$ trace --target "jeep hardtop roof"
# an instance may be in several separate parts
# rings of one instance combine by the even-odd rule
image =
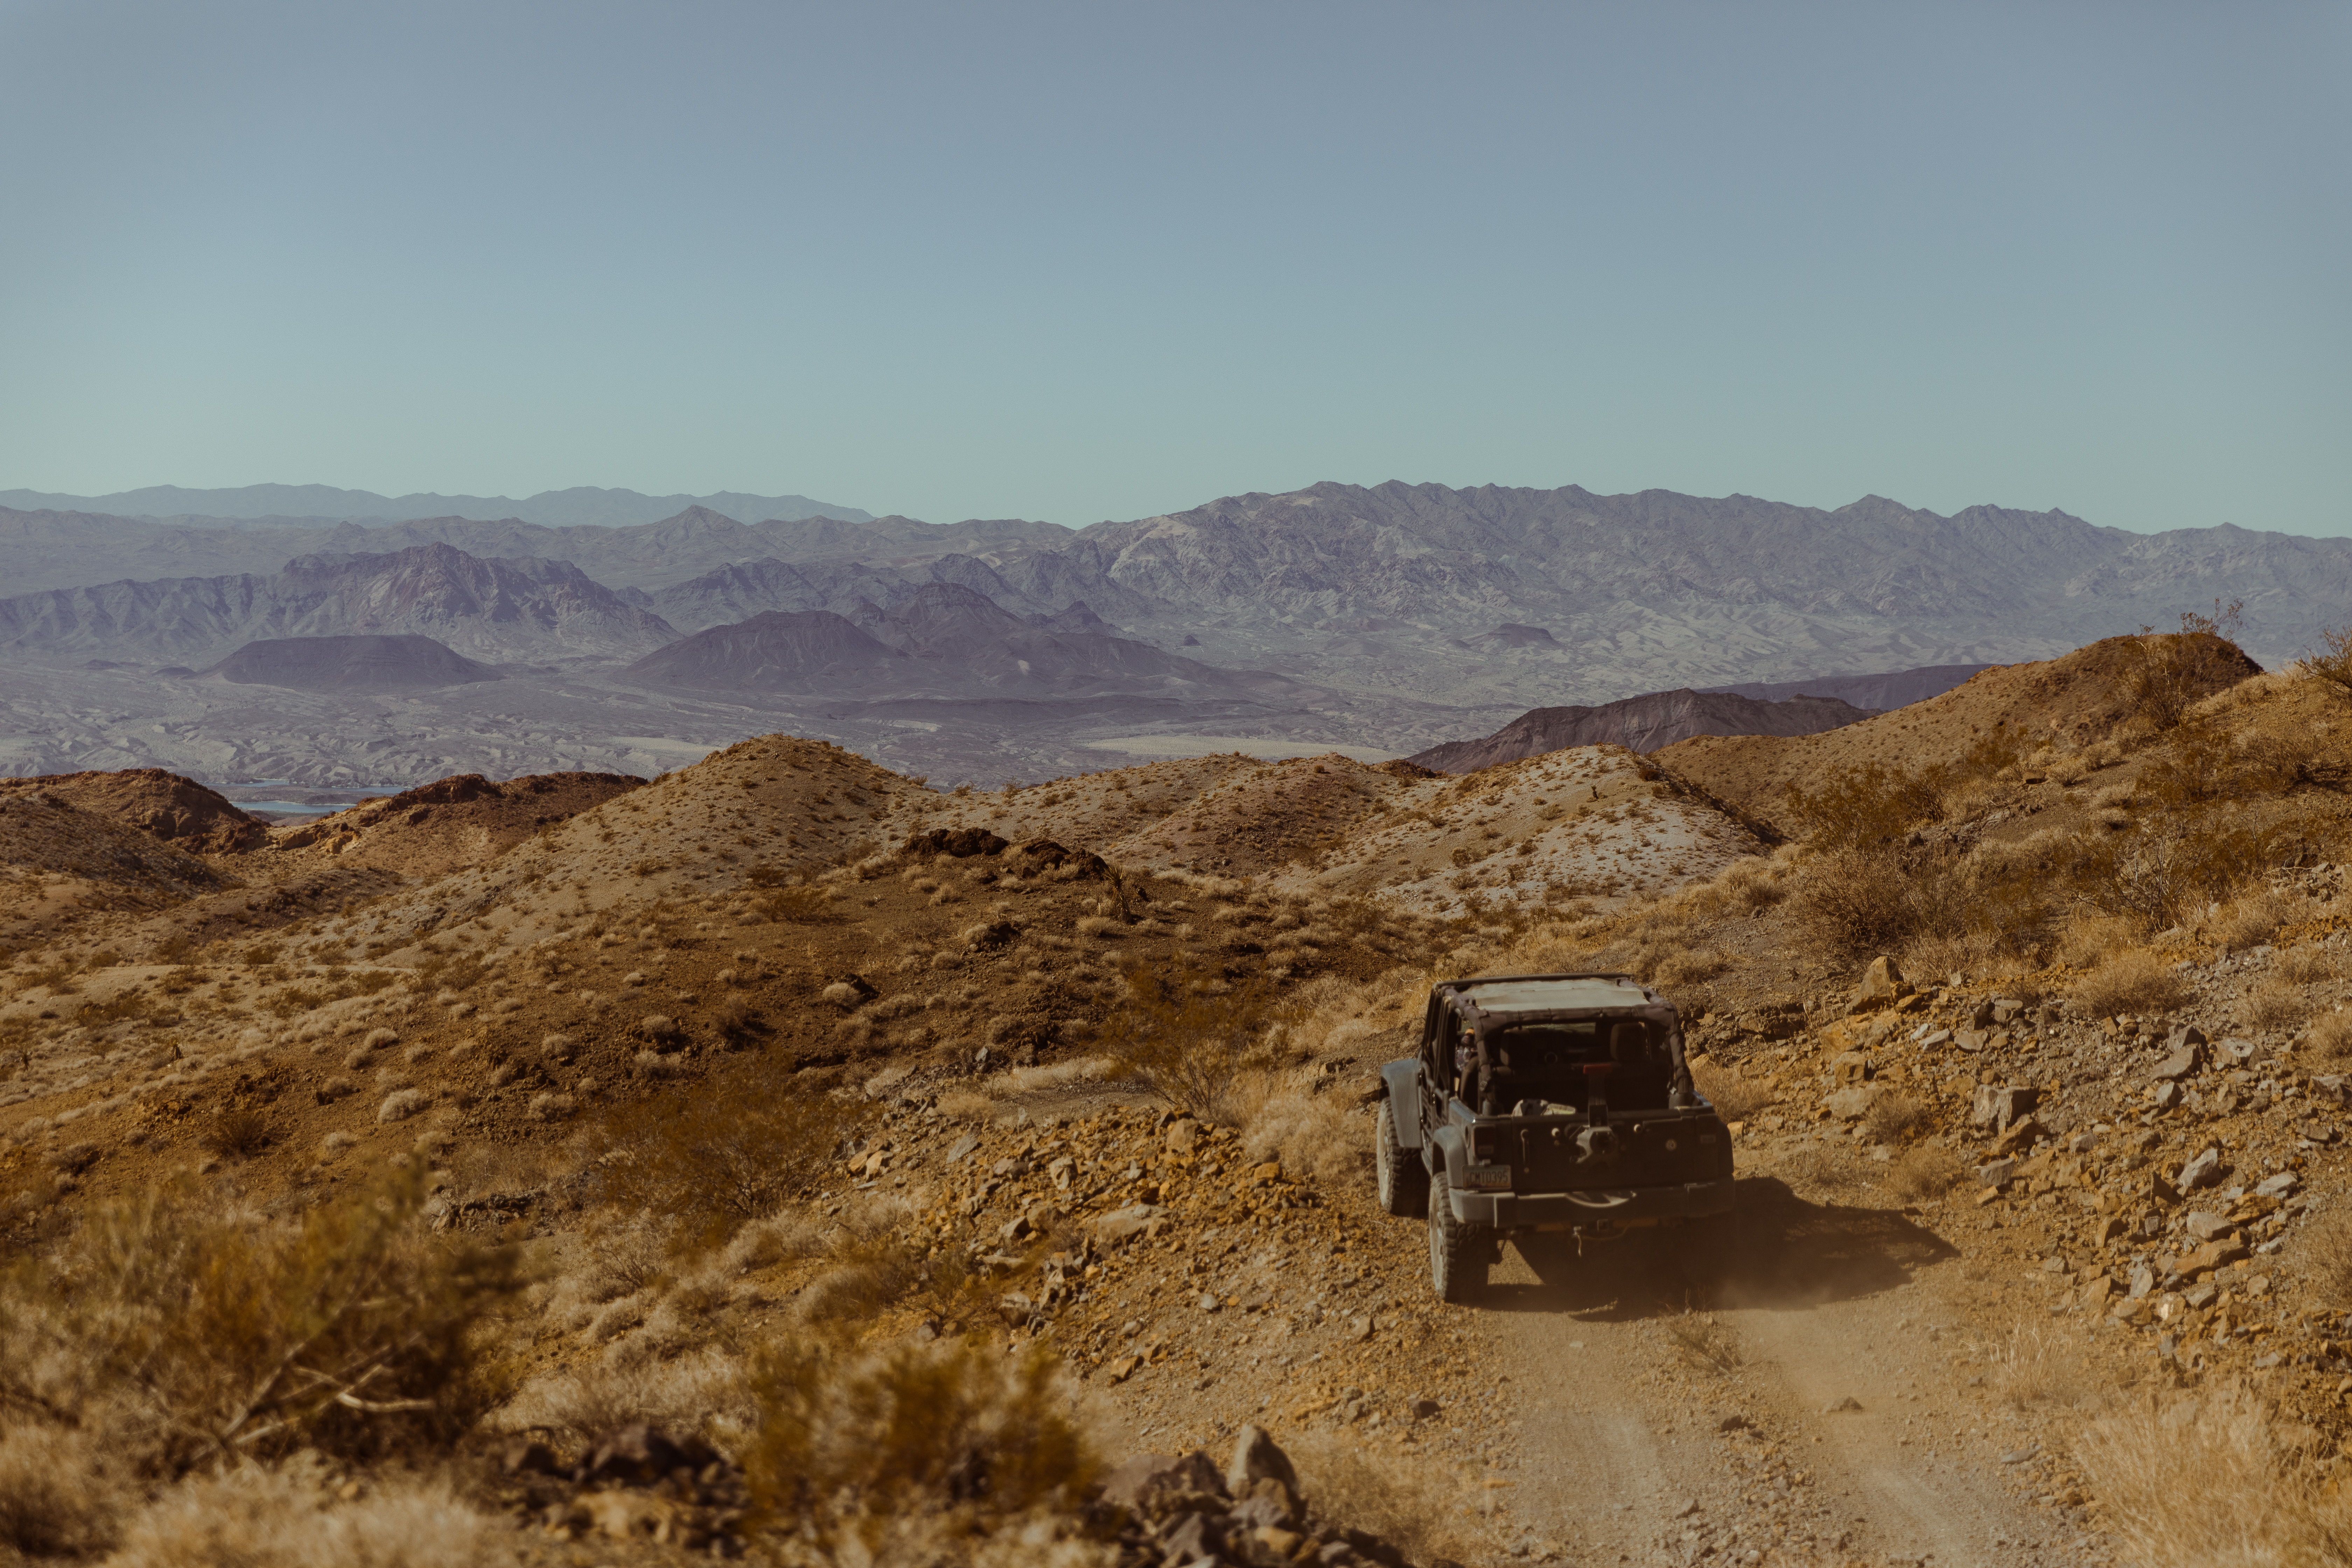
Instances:
[[[1494,976],[1441,982],[1434,989],[1457,994],[1480,1014],[1490,1017],[1583,1011],[1644,1010],[1658,1006],[1659,1001],[1630,975],[1620,973],[1580,973],[1548,976]]]

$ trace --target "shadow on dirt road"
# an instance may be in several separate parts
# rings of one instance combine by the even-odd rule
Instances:
[[[1490,1311],[1570,1314],[1602,1321],[1622,1321],[1715,1307],[1798,1308],[1868,1297],[1901,1286],[1928,1264],[1958,1256],[1956,1248],[1899,1211],[1808,1202],[1774,1177],[1740,1177],[1735,1184],[1735,1209],[1727,1221],[1704,1226],[1634,1232],[1621,1240],[1587,1244],[1580,1258],[1572,1239],[1543,1237],[1508,1248],[1478,1305]]]

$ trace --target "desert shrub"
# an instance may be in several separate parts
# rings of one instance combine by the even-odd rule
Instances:
[[[1815,792],[1808,793],[1792,784],[1787,790],[1786,812],[1802,837],[1822,849],[1840,849],[1877,845],[1902,838],[1917,823],[1932,820],[1940,813],[1940,780],[1927,773],[1913,773],[1873,763],[1861,767],[1832,770]]]
[[[1477,1556],[1474,1542],[1465,1540],[1454,1526],[1458,1500],[1425,1466],[1405,1458],[1391,1458],[1347,1436],[1314,1434],[1287,1439],[1286,1449],[1297,1472],[1304,1502],[1316,1521],[1374,1533],[1400,1550],[1411,1563],[1424,1563],[1444,1557],[1465,1562]]]
[[[2137,922],[2126,916],[2105,915],[2084,910],[2070,919],[2063,929],[2057,946],[2057,956],[2068,966],[2085,969],[2094,967],[2103,960],[2129,947],[2137,936]]]
[[[2313,1564],[2345,1561],[2352,1533],[2352,1495],[2330,1484],[2308,1463],[2313,1455],[2296,1440],[2307,1433],[2273,1419],[2253,1394],[2244,1389],[2210,1386],[2200,1393],[2190,1419],[2173,1419],[2153,1401],[2091,1424],[2074,1444],[2074,1455],[2106,1508],[2111,1528],[2129,1557],[2149,1564]]]
[[[0,1292],[0,1403],[73,1426],[106,1423],[125,1451],[168,1473],[202,1462],[268,1456],[306,1446],[337,1456],[368,1457],[454,1437],[489,1400],[472,1331],[483,1316],[501,1309],[518,1288],[512,1258],[467,1241],[432,1237],[421,1225],[422,1177],[405,1173],[376,1189],[310,1209],[298,1221],[271,1225],[227,1214],[189,1192],[154,1193],[97,1213],[44,1268],[21,1267]]]
[[[1656,962],[1653,972],[1655,984],[1664,987],[1688,987],[1701,984],[1718,976],[1730,967],[1728,961],[1715,952],[1681,950],[1664,955]]]
[[[586,1443],[634,1422],[645,1422],[676,1434],[704,1429],[714,1416],[728,1415],[740,1426],[749,1427],[757,1413],[747,1394],[741,1363],[725,1352],[706,1350],[667,1360],[628,1363],[593,1362],[534,1380],[491,1418],[493,1426],[515,1432],[545,1427]]]
[[[2313,1026],[2306,1037],[2307,1046],[2323,1058],[2338,1059],[2352,1055],[2352,1013],[2329,1013],[2321,1016]]]
[[[417,1089],[403,1089],[391,1092],[380,1105],[377,1119],[383,1124],[408,1119],[422,1111],[430,1102],[429,1096]]]
[[[254,1465],[184,1483],[165,1492],[129,1524],[113,1568],[310,1568],[327,1563],[344,1568],[473,1568],[512,1559],[496,1550],[501,1529],[474,1509],[445,1482],[396,1476],[373,1478],[362,1497],[340,1501],[319,1468],[297,1462],[277,1469]]]
[[[1967,1177],[1967,1167],[1952,1150],[1933,1144],[1920,1144],[1910,1149],[1895,1162],[1890,1173],[1889,1184],[1901,1201],[1914,1205],[1938,1199]]]
[[[2256,1027],[2265,1029],[2284,1029],[2301,1022],[2309,1011],[2309,1000],[2301,987],[2281,976],[2273,975],[2251,990],[2244,1003],[2244,1016]]]
[[[2317,634],[2316,646],[2304,653],[2301,662],[2305,671],[2341,695],[2352,696],[2352,623],[2323,628]]]
[[[1351,1098],[1334,1092],[1316,1093],[1313,1081],[1297,1074],[1256,1073],[1237,1087],[1232,1100],[1244,1152],[1254,1162],[1277,1161],[1286,1173],[1307,1175],[1328,1185],[1341,1186],[1367,1174],[1371,1156],[1372,1123],[1370,1117],[1355,1115]]]
[[[2123,1014],[2166,1013],[2187,1004],[2194,993],[2173,967],[2145,949],[2133,948],[2112,953],[2073,984],[2074,1004],[2092,1016],[2106,1017]]]
[[[822,1347],[788,1342],[767,1352],[754,1366],[749,1389],[759,1411],[757,1429],[742,1458],[757,1521],[828,1546],[852,1542],[878,1559],[889,1535],[912,1528],[978,1535],[1040,1510],[1076,1510],[1098,1468],[1087,1441],[1071,1418],[1053,1356],[1038,1349],[1014,1358],[962,1345],[908,1348],[857,1361]]]
[[[2242,679],[2253,667],[2231,640],[2242,622],[2242,602],[2225,605],[2216,598],[2210,613],[2184,612],[2178,634],[2158,634],[2147,626],[2129,644],[2132,658],[2124,678],[2124,697],[2132,714],[2160,731],[2179,725],[2193,705]]]
[[[664,1090],[607,1112],[598,1128],[608,1154],[599,1166],[604,1198],[624,1209],[678,1215],[707,1238],[716,1239],[745,1220],[763,1215],[813,1186],[842,1160],[865,1115],[857,1107],[819,1092],[740,1075],[731,1082]]]
[[[1229,984],[1211,970],[1196,974],[1139,966],[1127,974],[1128,994],[1108,1021],[1104,1037],[1122,1064],[1178,1108],[1208,1118],[1230,1117],[1229,1097],[1243,1072],[1270,1065],[1263,1032],[1278,1016],[1276,983],[1260,976]]]
[[[1735,1071],[1710,1062],[1693,1063],[1691,1075],[1699,1092],[1727,1122],[1748,1121],[1772,1102],[1772,1092],[1759,1080],[1748,1079]]]
[[[1780,1173],[1793,1187],[1809,1188],[1827,1193],[1848,1191],[1863,1185],[1863,1174],[1850,1153],[1821,1142],[1807,1142],[1783,1156],[1780,1162]]]
[[[1842,960],[1899,950],[1921,938],[1957,931],[1967,902],[1952,886],[1948,868],[1931,857],[1907,860],[1891,850],[1848,847],[1818,854],[1805,864],[1798,887],[1788,904],[1790,919],[1801,938]]]
[[[1889,1090],[1879,1094],[1872,1101],[1864,1120],[1871,1135],[1880,1142],[1893,1143],[1927,1126],[1931,1119],[1928,1108],[1916,1099],[1898,1091]]]
[[[2324,984],[2339,978],[2342,973],[2339,955],[2317,942],[2305,942],[2290,948],[2279,954],[2273,967],[2273,974],[2292,984],[2305,986]]]
[[[2199,934],[2225,952],[2235,952],[2263,944],[2284,925],[2308,912],[2303,908],[2304,901],[2268,889],[2256,889],[2241,893],[2212,910],[2198,926]]]
[[[199,1146],[208,1152],[226,1158],[245,1158],[264,1151],[272,1138],[268,1118],[260,1110],[249,1109],[230,1109],[216,1115],[199,1135]]]
[[[112,1543],[123,1503],[122,1489],[91,1433],[47,1422],[11,1419],[0,1425],[0,1562],[90,1555]]]

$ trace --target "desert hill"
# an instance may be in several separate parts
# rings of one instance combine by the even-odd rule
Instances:
[[[1790,785],[1814,790],[1834,770],[1876,765],[1911,771],[1934,763],[1957,763],[1974,745],[2000,731],[2024,753],[2048,747],[2075,750],[2126,731],[2135,710],[2130,681],[2151,647],[2147,638],[2112,637],[2053,660],[1990,668],[1940,696],[1840,729],[1809,736],[1699,736],[1663,749],[1658,764],[1739,809],[1773,822],[1782,817]],[[2233,647],[2192,679],[2190,696],[2203,699],[2259,673],[2261,668]]]
[[[249,642],[201,675],[214,675],[232,683],[276,686],[297,690],[366,692],[429,689],[501,679],[494,668],[464,658],[434,638],[413,635],[377,635],[272,638]]]
[[[1796,696],[1776,701],[1733,695],[1684,690],[1649,694],[1596,707],[1558,707],[1531,710],[1482,740],[1450,742],[1415,753],[1408,761],[1438,773],[1463,773],[1567,747],[1616,744],[1635,752],[1651,752],[1694,735],[1804,735],[1857,721],[1869,714],[1832,697]]]
[[[410,878],[433,878],[462,867],[485,865],[535,835],[644,784],[635,776],[595,772],[527,776],[497,783],[474,775],[458,775],[271,833],[268,847],[278,855],[332,859],[337,865],[381,867]]]
[[[218,794],[189,779],[157,768],[110,772],[92,772],[0,782],[0,800],[28,795],[54,795],[74,806],[141,831],[194,855],[215,854],[257,848],[268,843],[268,829]]]

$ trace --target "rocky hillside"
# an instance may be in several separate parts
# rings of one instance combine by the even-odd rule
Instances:
[[[1858,721],[1871,714],[1833,698],[1802,695],[1772,701],[1723,693],[1702,693],[1685,689],[1631,698],[1597,707],[1558,707],[1531,710],[1482,740],[1448,742],[1416,753],[1407,760],[1431,771],[1459,774],[1569,747],[1616,744],[1638,752],[1653,752],[1696,735],[1808,735]]]

